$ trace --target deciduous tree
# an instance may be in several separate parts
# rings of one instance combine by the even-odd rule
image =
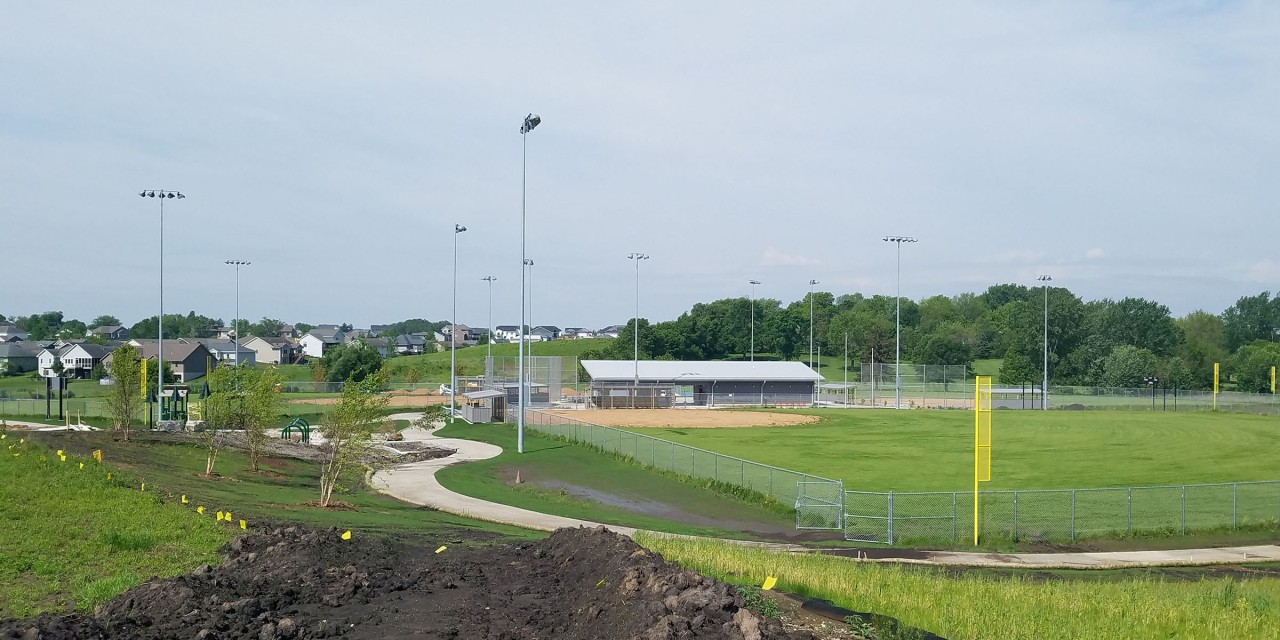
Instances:
[[[384,381],[378,374],[362,381],[348,380],[345,385],[342,396],[323,419],[320,431],[324,438],[324,443],[321,447],[320,474],[320,506],[329,507],[335,489],[340,487],[344,477],[359,468],[372,448],[372,433],[380,429],[385,419],[381,414],[389,399],[376,393]]]
[[[143,404],[143,392],[140,386],[141,368],[140,355],[137,349],[130,345],[125,345],[113,351],[111,358],[111,367],[110,374],[114,382],[108,389],[103,399],[112,420],[113,429],[122,435],[125,442],[130,439],[131,422]]]

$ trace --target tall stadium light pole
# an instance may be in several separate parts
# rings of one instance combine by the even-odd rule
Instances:
[[[814,356],[814,291],[813,287],[820,283],[815,279],[809,280],[810,315],[809,350],[809,363],[811,368],[815,367]]]
[[[634,384],[637,388],[639,384],[638,367],[638,341],[639,327],[638,323],[639,305],[639,269],[640,261],[649,259],[649,256],[638,252],[634,252],[626,256],[630,259],[635,261],[635,318],[633,327],[634,355]],[[636,392],[633,390],[633,399]]]
[[[492,314],[492,290],[493,282],[497,280],[497,276],[489,275],[481,279],[488,283],[489,304],[488,317],[488,340],[487,338],[488,350],[489,366],[492,367],[492,363],[491,359],[492,355],[493,331]]]
[[[1048,275],[1040,275],[1036,279],[1043,283],[1044,293],[1044,320],[1043,365],[1042,398],[1042,409],[1047,411],[1049,407],[1048,393],[1048,353],[1047,349],[1048,327],[1048,304],[1047,291],[1048,283],[1052,281],[1052,277]]]
[[[457,238],[460,233],[467,231],[467,227],[455,223],[455,233],[453,237],[452,304],[450,334],[451,365],[450,406],[450,422],[454,422],[456,410],[456,393],[457,389],[456,364],[456,344],[457,340],[456,319],[457,268]]]
[[[235,380],[235,386],[237,390],[239,389],[240,361],[240,347],[239,343],[240,333],[240,311],[239,307],[240,291],[240,267],[253,264],[249,261],[237,260],[227,260],[225,264],[235,266],[235,318],[234,325],[235,331],[233,340],[233,344],[235,348],[235,367],[236,371]]]
[[[164,248],[163,243],[164,237],[163,216],[165,199],[184,199],[185,195],[177,191],[160,189],[162,190],[147,190],[139,192],[140,197],[160,198],[159,245],[160,266],[159,270],[160,290],[160,309],[158,317],[157,372],[156,390],[157,412],[157,426],[162,417],[163,377],[163,287]]]
[[[750,331],[750,361],[754,362],[754,313],[755,287],[761,284],[761,282],[753,279],[749,281],[751,288]]]
[[[913,243],[918,242],[916,238],[904,236],[885,236],[883,241],[895,243],[897,256],[897,266],[895,308],[895,408],[900,409],[901,390],[900,365],[900,276],[901,266],[900,253],[902,243]]]
[[[525,279],[524,268],[526,241],[526,205],[527,183],[527,134],[534,130],[541,122],[540,117],[531,113],[526,116],[520,128],[522,139],[522,193],[521,216],[521,312],[519,332],[520,337],[518,345],[518,394],[519,400],[517,424],[517,452],[524,453],[525,389],[524,362],[525,332]]]
[[[532,325],[532,271],[535,261],[531,258],[526,258],[524,262],[524,268],[527,272],[527,277],[528,317],[527,321],[530,326],[530,332],[529,339],[524,346],[526,359],[528,363],[527,379],[529,388],[527,395],[531,403],[532,387],[537,382],[533,380],[533,372],[536,367],[532,358],[532,329],[535,325]]]

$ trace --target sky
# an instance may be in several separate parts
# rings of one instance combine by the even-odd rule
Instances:
[[[240,2],[6,3],[0,27],[0,247],[0,313],[11,316],[53,310],[87,321],[105,312],[130,324],[160,309],[161,206],[141,189],[175,189],[188,197],[166,201],[163,214],[164,310],[230,319],[236,314],[235,259],[253,262],[240,270],[238,302],[242,318],[366,326],[411,318],[450,319],[456,241],[458,322],[488,325],[491,274],[493,324],[515,324],[519,318],[522,202],[531,272],[530,323],[597,328],[627,321],[636,311],[636,251],[651,257],[639,263],[639,314],[657,321],[672,319],[698,302],[754,294],[787,302],[803,298],[814,278],[820,291],[894,295],[913,298],[976,291],[1004,281],[1033,285],[1041,273],[1086,299],[1147,297],[1181,315],[1198,308],[1218,313],[1242,296],[1279,288],[1280,4],[1260,2],[697,2],[600,3]],[[885,235],[915,236],[898,257]],[[523,139],[518,128],[528,112],[543,122]]]

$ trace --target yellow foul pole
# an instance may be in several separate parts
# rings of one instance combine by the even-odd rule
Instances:
[[[974,546],[979,543],[980,528],[979,524],[980,482],[991,481],[991,418],[991,376],[975,376],[975,458],[974,481]]]
[[[1217,397],[1219,390],[1219,383],[1220,363],[1215,362],[1213,366],[1213,410],[1217,410]]]

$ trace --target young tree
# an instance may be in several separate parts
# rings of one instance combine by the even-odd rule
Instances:
[[[388,397],[378,395],[377,390],[384,381],[381,375],[373,375],[360,382],[348,380],[344,386],[343,395],[323,419],[321,430],[324,440],[321,450],[320,507],[329,507],[334,489],[339,487],[344,475],[360,465],[372,447],[371,433],[381,427],[384,419],[380,411],[387,405]]]
[[[205,477],[212,477],[218,455],[224,443],[219,436],[219,429],[225,430],[240,428],[240,420],[242,416],[241,398],[234,388],[235,372],[232,368],[218,366],[211,370],[206,378],[210,394],[205,400],[205,423],[203,430],[198,433],[198,438],[206,452],[206,464]]]
[[[123,434],[124,441],[129,441],[131,422],[143,403],[140,387],[141,365],[139,360],[140,356],[136,348],[130,345],[125,345],[113,351],[112,364],[110,372],[114,382],[105,395],[104,400],[111,418],[114,430]]]
[[[255,472],[259,470],[259,463],[266,451],[270,437],[267,432],[280,411],[280,396],[275,390],[281,379],[279,373],[273,369],[242,368],[240,375],[240,404],[238,408],[240,414],[238,422],[244,430],[247,450],[250,462],[250,469]]]
[[[92,320],[88,325],[88,329],[92,330],[101,326],[119,326],[123,323],[116,317],[111,315],[100,315]]]

